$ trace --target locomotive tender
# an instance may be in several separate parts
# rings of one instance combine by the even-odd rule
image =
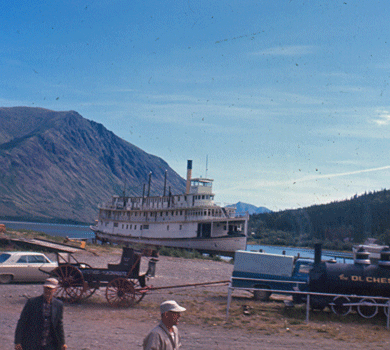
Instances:
[[[334,294],[331,296],[315,295],[311,295],[310,303],[312,308],[321,310],[328,306],[337,314],[345,315],[349,313],[353,306],[357,306],[357,310],[360,315],[366,318],[374,317],[378,311],[378,306],[383,306],[386,314],[388,309],[388,304],[390,297],[390,248],[384,248],[381,252],[381,257],[377,264],[372,264],[369,258],[369,253],[362,248],[358,250],[354,264],[350,264],[331,262],[321,262],[321,244],[315,245],[315,259],[313,267],[309,274],[309,291],[312,292]]]

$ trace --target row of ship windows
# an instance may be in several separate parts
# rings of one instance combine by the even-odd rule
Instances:
[[[190,216],[198,216],[209,215],[213,216],[216,214],[221,215],[221,211],[207,210],[201,211],[189,210],[191,211],[187,211],[187,215]],[[184,215],[182,210],[178,211],[170,211],[172,212],[166,211],[164,216],[169,216],[169,213],[171,213],[171,216],[180,216]],[[125,216],[129,217],[133,216],[132,214],[128,212],[128,213],[123,212],[123,213],[118,215],[114,212],[112,212],[113,213],[113,217],[119,219],[120,217],[124,218]],[[140,212],[139,216],[150,217],[156,217],[158,216],[158,212],[153,213],[153,212],[148,213],[144,212],[142,216]],[[108,212],[107,218],[111,218],[111,213],[111,212]],[[134,213],[134,217],[137,217],[139,213],[135,212]],[[164,212],[160,212],[159,216],[162,217],[164,213]]]
[[[126,216],[129,217],[133,216],[136,217],[138,216],[138,212],[134,212],[133,214],[129,212],[126,214],[125,212],[121,214],[122,217]],[[183,211],[181,210],[179,211],[171,211],[171,216],[174,216],[176,212],[176,216],[181,216],[183,215]],[[159,215],[158,214],[157,212],[155,213],[149,213],[149,214],[150,217]],[[144,217],[147,217],[148,215],[147,211],[146,213],[145,211],[143,214]],[[169,211],[165,211],[165,216],[167,216],[169,215]],[[111,216],[111,212],[108,212],[108,218],[112,217]],[[114,217],[116,216],[120,216],[120,214],[115,215],[115,212],[112,212]],[[160,216],[163,216],[163,212],[160,212]],[[140,212],[140,218],[142,215]]]
[[[165,203],[170,201],[170,198],[173,198],[173,200],[181,201],[180,200],[181,197],[179,196],[176,198],[175,196],[171,197],[168,197],[166,196],[162,198],[150,198],[146,197],[146,201],[145,198],[137,198],[134,200],[130,200],[131,203],[136,203],[140,204],[145,201],[148,204],[153,203],[151,204],[158,203]],[[187,196],[184,196],[184,201],[188,200],[187,199]]]
[[[137,230],[137,225],[134,225],[134,229],[132,224],[122,224],[122,229],[130,230],[132,229]],[[149,229],[149,225],[139,225],[139,229],[141,230],[145,230]],[[119,227],[119,225],[118,223],[114,223],[114,227]],[[182,225],[179,225],[179,230],[182,230]],[[167,225],[167,230],[169,230],[169,225]],[[108,224],[109,223],[106,223],[106,227]]]
[[[210,195],[212,196],[208,195],[196,195],[195,194],[194,199],[209,199],[213,200],[214,198],[214,196]]]
[[[214,196],[212,195],[194,195],[193,198],[196,199],[205,199],[209,200],[209,199],[213,200],[214,198]],[[151,203],[162,202],[161,198],[156,200],[152,198],[146,200],[146,203],[150,204]],[[173,200],[177,200],[177,202],[180,202],[181,197],[179,195],[177,198],[173,197]],[[164,202],[168,202],[169,201],[165,196],[164,198]],[[184,201],[187,201],[187,196],[184,196]]]
[[[147,198],[146,200],[146,204],[150,204],[168,202],[169,200],[168,196],[163,198],[159,198],[157,199],[151,198]],[[193,199],[198,200],[203,199],[212,200],[214,199],[214,195],[195,195],[194,194]],[[137,198],[135,201],[131,200],[132,203],[138,203],[140,204],[142,200]],[[177,197],[173,197],[173,200],[179,202],[180,202],[181,197],[179,196]],[[184,196],[184,201],[187,201],[187,196]]]

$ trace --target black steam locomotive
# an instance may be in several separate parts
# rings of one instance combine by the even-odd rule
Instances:
[[[390,295],[390,248],[384,248],[381,252],[381,257],[377,264],[372,264],[369,258],[369,253],[361,248],[357,252],[354,264],[350,264],[331,262],[321,262],[321,245],[316,245],[315,250],[315,262],[310,272],[308,291],[318,293],[328,293],[332,296],[311,294],[310,301],[311,308],[321,310],[328,306],[336,313],[342,315],[347,315],[355,305],[359,314],[366,318],[374,317],[378,311],[378,306],[382,306],[387,315]]]

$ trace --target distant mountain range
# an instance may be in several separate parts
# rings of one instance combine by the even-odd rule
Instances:
[[[255,214],[268,213],[272,212],[272,211],[264,207],[257,207],[253,205],[241,202],[239,202],[233,205],[228,205],[228,207],[236,207],[236,213],[239,214],[243,215],[244,214],[248,211],[249,215]]]
[[[185,181],[162,159],[149,154],[116,136],[101,124],[85,119],[75,111],[57,112],[40,108],[15,107],[13,108],[0,108],[0,215],[3,219],[23,220],[38,219],[45,221],[58,220],[73,220],[77,222],[92,222],[97,218],[98,204],[109,199],[114,194],[122,194],[125,189],[127,195],[143,195],[143,185],[148,183],[149,173],[152,172],[151,195],[163,194],[165,170],[167,170],[167,188],[171,188],[172,194],[181,193],[185,190]],[[183,167],[187,166],[184,160]]]

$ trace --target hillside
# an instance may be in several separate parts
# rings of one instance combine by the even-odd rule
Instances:
[[[305,246],[309,246],[318,241],[324,243],[325,247],[332,249],[349,249],[352,243],[362,243],[368,238],[375,238],[385,244],[390,245],[390,191],[385,189],[381,191],[356,195],[349,200],[334,202],[322,205],[317,205],[305,208],[253,215],[249,222],[249,232],[254,232],[253,237],[260,240],[265,244],[273,244]]]
[[[147,153],[116,136],[102,125],[84,118],[75,111],[57,112],[40,108],[14,107],[0,109],[0,218],[9,219],[71,220],[81,222],[91,222],[97,217],[97,204],[107,200],[113,194],[122,194],[125,188],[128,195],[142,195],[143,184],[147,184],[149,172],[152,171],[151,195],[161,194],[163,191],[165,170],[167,170],[167,186],[174,194],[185,190],[185,181],[162,159]],[[187,163],[183,159],[183,167]]]

